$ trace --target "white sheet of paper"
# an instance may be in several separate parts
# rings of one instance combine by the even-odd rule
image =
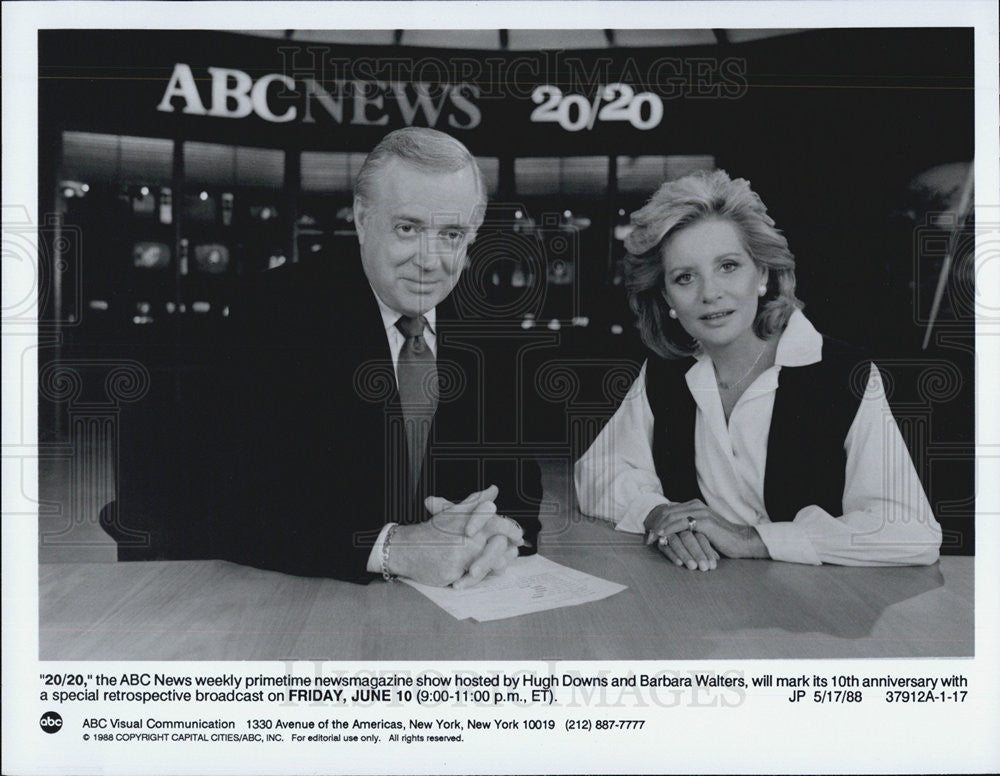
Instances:
[[[457,590],[451,587],[434,587],[404,580],[458,620],[470,618],[484,622],[600,600],[625,590],[627,586],[605,580],[556,563],[537,554],[532,556],[519,558],[501,575],[491,575],[477,585],[464,590]]]

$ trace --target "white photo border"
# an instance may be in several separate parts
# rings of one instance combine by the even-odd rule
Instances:
[[[1000,484],[992,465],[1000,442],[1000,407],[994,386],[1000,385],[1000,332],[995,321],[979,321],[977,328],[977,475],[975,659],[883,662],[879,669],[954,671],[968,675],[974,700],[963,707],[901,708],[891,717],[864,706],[849,720],[842,710],[814,707],[803,712],[780,705],[764,718],[709,709],[666,710],[673,734],[641,749],[610,745],[600,754],[568,737],[554,737],[548,747],[524,746],[514,734],[496,737],[472,757],[463,749],[434,756],[414,750],[407,760],[381,760],[354,748],[350,760],[331,757],[323,747],[309,760],[288,758],[282,751],[226,750],[225,760],[207,750],[174,747],[156,764],[133,759],[139,750],[121,747],[116,761],[66,760],[72,750],[38,749],[37,676],[56,667],[38,660],[38,536],[30,487],[21,488],[19,456],[27,456],[37,441],[35,327],[5,324],[3,334],[3,681],[4,772],[209,773],[231,773],[238,753],[240,773],[333,772],[658,772],[662,771],[803,772],[990,772],[1000,769],[1000,743],[995,732],[1000,713],[1000,577],[996,548],[1000,546]],[[474,28],[648,28],[975,27],[976,221],[1000,224],[997,52],[1000,46],[994,2],[816,2],[625,2],[183,3],[100,2],[4,3],[3,8],[3,204],[5,221],[13,208],[37,225],[37,31],[49,28],[278,29],[291,28],[467,29]],[[3,252],[3,310],[30,294],[35,278]],[[1000,286],[995,244],[977,246],[977,295],[996,301]],[[214,671],[248,670],[248,663],[215,663]],[[173,673],[205,667],[196,663],[171,663]],[[746,661],[728,660],[714,669],[740,668]],[[845,672],[865,661],[835,661]],[[754,671],[767,671],[767,661],[754,661]],[[23,476],[38,476],[26,465]]]

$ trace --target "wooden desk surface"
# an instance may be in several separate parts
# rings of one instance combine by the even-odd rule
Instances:
[[[229,660],[260,659],[368,660],[377,659],[561,660],[592,659],[807,658],[972,656],[974,648],[973,617],[974,558],[946,557],[932,567],[874,568],[815,567],[776,562],[723,560],[714,572],[691,572],[673,567],[636,537],[578,516],[547,524],[540,543],[544,555],[558,562],[625,585],[630,589],[602,601],[488,623],[456,620],[407,585],[375,582],[365,587],[332,580],[301,578],[215,561],[120,563],[51,563],[40,566],[40,659],[138,660],[149,659]]]

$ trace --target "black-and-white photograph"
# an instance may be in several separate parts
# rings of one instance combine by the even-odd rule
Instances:
[[[973,32],[970,28],[793,29],[329,30],[41,30],[38,40],[38,213],[43,213],[38,356],[40,658],[64,660],[432,659],[505,660],[895,657],[973,656],[975,286]]]
[[[987,2],[750,2],[5,3],[3,7],[3,773],[326,773],[995,772],[999,620],[996,590],[999,490],[989,467],[1000,448],[1000,414],[991,398],[998,373],[998,20]]]
[[[974,494],[973,35],[969,28],[894,29],[484,30],[42,30],[39,35],[39,212],[45,213],[38,354],[40,655],[44,659],[636,659],[969,656],[973,651]]]

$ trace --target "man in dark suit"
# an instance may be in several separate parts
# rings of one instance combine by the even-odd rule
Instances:
[[[219,557],[290,573],[334,577],[360,582],[399,576],[434,585],[468,586],[503,568],[519,554],[534,551],[542,486],[536,462],[517,447],[516,433],[498,438],[495,428],[520,429],[518,371],[502,340],[470,331],[448,299],[466,264],[467,250],[483,220],[486,198],[481,174],[470,152],[454,138],[435,130],[411,128],[390,133],[368,157],[357,178],[354,209],[361,256],[339,255],[287,266],[256,276],[232,316],[238,342],[227,347],[224,367],[188,394],[200,396],[200,409],[183,418],[183,490],[158,501],[134,496],[137,484],[120,474],[121,521],[158,526],[152,557]]]

